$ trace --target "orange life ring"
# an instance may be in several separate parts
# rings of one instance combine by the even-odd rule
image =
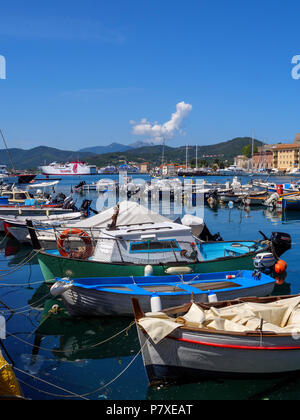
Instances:
[[[93,249],[92,241],[89,235],[84,231],[80,229],[76,228],[70,228],[62,232],[59,237],[57,241],[57,248],[61,256],[66,257],[71,257],[79,259],[88,259],[92,255]],[[82,251],[67,251],[64,246],[65,240],[73,235],[78,235],[85,245],[85,249]]]

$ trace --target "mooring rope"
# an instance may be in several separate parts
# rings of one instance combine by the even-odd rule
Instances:
[[[104,385],[88,393],[82,394],[77,394],[71,391],[69,391],[57,385],[51,383],[33,375],[26,372],[18,368],[14,367],[15,370],[33,378],[34,379],[42,382],[48,385],[61,390],[64,392],[71,394],[69,395],[59,395],[47,392],[34,387],[31,385],[25,383],[22,380],[18,379],[20,382],[42,393],[44,393],[57,398],[72,398],[76,397],[78,398],[87,400],[89,396],[101,391],[108,387],[121,377],[131,366],[139,356],[150,339],[148,338],[138,352],[122,371],[118,374],[111,380]]]
[[[76,397],[76,398],[88,400],[87,397],[99,392],[108,387],[120,378],[131,366],[139,356],[150,339],[148,338],[138,352],[120,373],[116,375],[113,379],[108,382],[95,390],[84,394],[78,394],[72,391],[70,391],[64,388],[49,382],[36,376],[22,370],[16,367],[13,369],[36,380],[53,387],[58,389],[70,395],[60,395],[41,390],[41,389],[37,388],[30,384],[26,383],[18,378],[18,381],[26,386],[30,387],[41,393],[42,393],[58,398],[72,398]],[[131,323],[135,325],[135,322]]]
[[[4,310],[0,310],[0,313],[4,314],[9,312],[13,312],[14,314],[15,315],[22,314],[34,309],[33,306],[42,301],[46,298],[51,296],[51,294],[49,293],[34,302],[33,301],[30,305],[26,305],[22,307],[18,308],[11,308]],[[24,310],[25,308],[29,308],[25,310]]]
[[[7,276],[10,274],[14,273],[23,267],[36,257],[41,251],[42,250],[37,250],[39,251],[34,251],[34,253],[29,259],[30,254],[25,258],[24,259],[24,260],[20,262],[17,266],[10,270],[5,272],[4,274],[0,274],[0,278],[3,277]],[[0,284],[1,286],[1,282]]]
[[[4,274],[0,274],[0,278],[6,276],[7,276],[19,270],[20,269],[36,257],[41,251],[42,250],[38,250],[36,251],[32,251],[28,256],[26,256],[24,260],[11,270],[7,270]],[[35,253],[30,257],[30,256],[32,253],[33,252]],[[0,284],[1,286],[1,282]]]
[[[98,343],[91,345],[91,346],[80,349],[82,351],[90,350],[91,349],[99,346],[114,339],[115,338],[125,332],[128,334],[129,329],[134,325],[135,325],[135,321],[133,321],[127,327],[110,337]],[[53,353],[64,353],[64,351],[62,350],[51,349],[39,346],[38,346],[20,338],[11,333],[7,332],[7,336],[13,337],[24,344],[40,350],[47,351]]]

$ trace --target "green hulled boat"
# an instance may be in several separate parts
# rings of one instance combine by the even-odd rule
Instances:
[[[198,239],[199,233],[203,228],[203,220],[198,218],[187,221],[190,225],[175,223],[152,212],[148,212],[144,207],[135,204],[128,207],[119,215],[118,222],[100,229],[95,238],[95,226],[91,229],[82,227],[77,225],[76,229],[69,228],[60,234],[58,241],[58,249],[43,249],[34,230],[30,229],[31,239],[34,247],[38,251],[38,259],[44,278],[48,282],[53,282],[58,277],[80,278],[85,277],[116,277],[156,275],[221,272],[253,269],[253,259],[258,253],[272,251],[280,255],[291,247],[289,235],[281,236],[272,241],[265,237],[260,241],[228,241],[208,242]],[[103,215],[95,216],[98,221],[102,218],[107,221],[111,215],[106,216],[105,211]]]

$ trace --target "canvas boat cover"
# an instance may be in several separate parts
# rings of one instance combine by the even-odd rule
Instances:
[[[157,213],[151,211],[135,202],[124,201],[120,203],[118,219],[117,220],[117,227],[144,224],[150,224],[157,223],[170,222],[169,219]],[[94,216],[74,224],[71,226],[78,228],[106,228],[108,224],[112,223],[112,217],[114,213],[114,207],[113,207]]]
[[[273,332],[277,334],[286,333],[300,333],[300,295],[270,303],[259,303],[247,302],[222,308],[215,308],[213,307],[208,310],[204,310],[194,303],[191,306],[188,312],[183,316],[176,318],[168,317],[164,312],[152,313],[148,313],[137,322],[147,333],[153,341],[156,344],[172,332],[184,325],[196,328],[214,331],[239,332],[260,331],[262,324],[262,331]]]

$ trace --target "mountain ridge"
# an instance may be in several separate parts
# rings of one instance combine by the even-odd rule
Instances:
[[[148,161],[154,165],[159,165],[162,161],[162,157],[163,145],[146,145],[138,148],[132,148],[118,152],[113,152],[102,154],[96,154],[89,152],[63,150],[46,146],[40,146],[27,150],[15,148],[8,149],[15,168],[22,170],[27,169],[34,170],[45,164],[49,164],[54,161],[62,162],[82,160],[100,167],[112,164],[116,165],[123,161],[140,163]],[[212,160],[216,159],[232,161],[235,156],[241,154],[244,146],[251,143],[251,138],[247,137],[241,137],[211,145],[198,146],[198,160],[205,159]],[[164,162],[180,164],[185,163],[186,155],[186,146],[173,147],[165,146],[164,151]],[[11,168],[9,157],[6,149],[0,149],[0,163],[6,165]],[[196,149],[196,145],[188,146],[188,157],[189,161],[195,159]],[[259,146],[263,144],[260,140],[255,140],[255,144]]]

